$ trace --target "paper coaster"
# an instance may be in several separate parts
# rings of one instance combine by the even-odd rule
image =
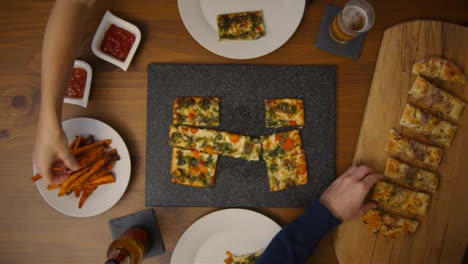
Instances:
[[[338,43],[333,40],[330,36],[329,31],[329,27],[336,15],[340,12],[341,8],[333,5],[327,5],[322,21],[317,39],[316,46],[318,48],[339,55],[356,60],[358,60],[362,49],[365,38],[366,33],[364,33],[352,40],[346,43]]]
[[[150,247],[144,257],[147,258],[159,255],[165,252],[165,248],[155,214],[151,208],[146,210],[140,211],[129,215],[114,219],[110,220],[109,224],[111,231],[113,239],[117,238],[122,234],[129,228],[133,226],[141,226],[149,233],[150,237]]]

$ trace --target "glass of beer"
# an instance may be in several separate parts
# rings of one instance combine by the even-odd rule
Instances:
[[[345,43],[353,39],[363,33],[367,31],[373,26],[375,18],[375,14],[373,9],[371,5],[367,2],[363,0],[350,0],[344,7],[340,12],[334,19],[330,26],[329,31],[331,38],[335,41],[341,43]]]

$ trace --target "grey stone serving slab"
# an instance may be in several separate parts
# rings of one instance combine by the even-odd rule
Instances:
[[[191,65],[169,64],[149,64],[148,69],[147,131],[146,206],[190,206],[223,207],[307,207],[334,180],[335,155],[335,66],[265,66],[243,65]],[[263,160],[255,162],[220,156],[218,161],[214,188],[203,188],[180,185],[171,183],[170,162],[172,148],[168,144],[168,134],[169,126],[172,122],[172,101],[179,96],[216,96],[220,98],[220,126],[215,129],[253,136],[260,136],[288,130],[293,128],[271,129],[265,127],[264,98],[303,98],[305,106],[305,126],[300,130],[308,164],[309,178],[308,184],[277,192],[270,192],[268,184],[266,166]]]

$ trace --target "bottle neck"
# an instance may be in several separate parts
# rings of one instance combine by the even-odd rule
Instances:
[[[107,264],[131,264],[131,256],[130,256],[128,251],[124,249],[115,249],[111,251],[110,251],[107,257],[108,260],[104,263]]]

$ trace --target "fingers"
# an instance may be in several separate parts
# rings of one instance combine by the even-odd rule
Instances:
[[[41,175],[46,184],[52,184],[53,174],[52,176],[51,165],[52,161],[51,160],[47,155],[45,156],[38,156],[36,151],[34,151],[33,154],[33,163],[36,167],[38,171]]]
[[[50,183],[47,183],[48,185],[53,184],[61,184],[69,178],[69,174],[60,174],[62,175],[57,175],[52,177],[50,181]]]
[[[375,203],[371,202],[367,203],[366,203],[362,205],[361,206],[359,212],[359,216],[361,216],[366,212],[371,209],[373,209],[377,208],[377,205]]]
[[[75,171],[79,169],[79,166],[74,157],[68,149],[68,148],[58,156],[62,160],[66,167],[73,171]]]
[[[382,179],[383,179],[383,175],[377,174],[373,173],[375,174],[372,174],[368,175],[361,180],[361,181],[365,186],[367,191],[369,191],[376,182]]]
[[[370,168],[366,166],[362,165],[353,171],[353,172],[350,176],[357,180],[361,180],[362,179],[366,176],[370,174],[374,173],[373,169]]]
[[[346,175],[348,176],[352,174],[357,168],[357,166],[354,166],[354,165],[350,167],[341,175]]]
[[[44,180],[46,184],[51,185],[49,184],[53,184],[53,178],[54,178],[51,172],[51,169],[46,167],[38,167],[38,169],[41,175],[43,180]]]

